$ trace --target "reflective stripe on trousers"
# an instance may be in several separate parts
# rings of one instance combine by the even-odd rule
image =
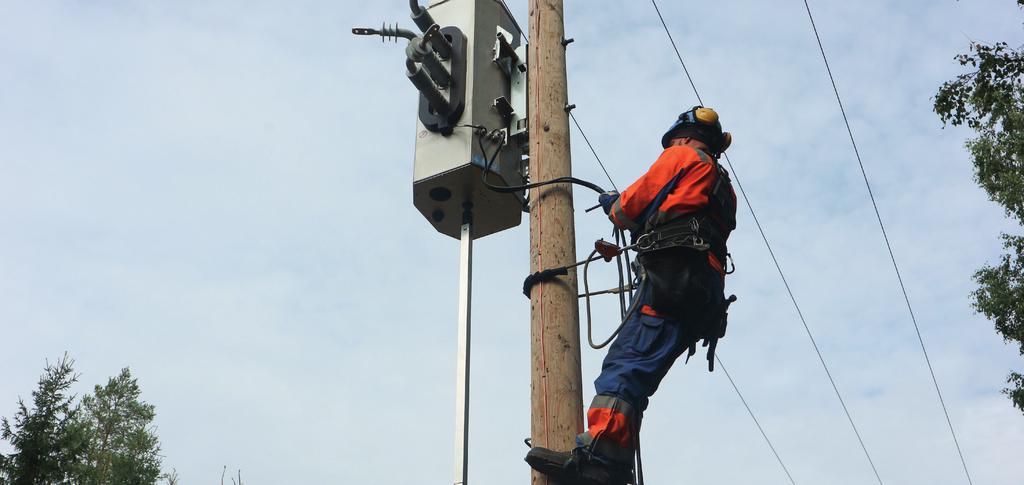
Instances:
[[[681,321],[669,318],[657,317],[635,312],[626,323],[621,332],[611,346],[603,363],[601,375],[595,380],[596,396],[588,412],[588,430],[577,438],[578,444],[588,447],[600,458],[623,463],[631,462],[633,453],[633,435],[637,432],[635,426],[661,382],[677,358],[684,354],[692,342],[696,341],[693,330]]]

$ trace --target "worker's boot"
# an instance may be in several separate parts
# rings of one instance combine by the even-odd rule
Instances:
[[[558,452],[540,447],[534,447],[528,453],[525,459],[531,467],[539,472],[555,479],[561,485],[625,485],[633,482],[631,468],[626,465],[622,465],[594,456],[587,447],[578,447],[570,452]]]

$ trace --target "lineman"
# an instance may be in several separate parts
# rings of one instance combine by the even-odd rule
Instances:
[[[680,115],[661,140],[664,151],[650,169],[621,194],[611,192],[600,195],[600,203],[616,227],[630,230],[643,268],[643,283],[636,297],[641,299],[608,352],[599,377],[595,380],[596,394],[587,414],[588,430],[577,437],[577,448],[568,452],[558,452],[539,447],[532,448],[525,460],[535,469],[558,480],[562,485],[622,485],[631,481],[636,438],[644,409],[675,360],[685,352],[693,356],[697,342],[704,338],[710,367],[713,371],[713,351],[719,337],[724,336],[727,301],[723,296],[727,254],[726,239],[735,227],[736,199],[728,174],[717,160],[732,142],[731,134],[723,132],[717,112],[699,105]]]

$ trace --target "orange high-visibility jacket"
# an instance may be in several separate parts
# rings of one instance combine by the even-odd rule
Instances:
[[[717,163],[710,155],[689,146],[669,146],[646,173],[624,191],[612,206],[609,217],[617,227],[630,230],[634,232],[663,224],[679,217],[694,214],[707,208],[719,174]],[[708,251],[709,262],[714,269],[724,276],[724,261],[719,261],[710,250]],[[733,213],[726,215],[729,219],[735,220],[736,195],[730,188],[729,193]],[[668,191],[662,203],[656,208],[649,207],[664,189]],[[674,187],[667,187],[677,175],[681,175]]]

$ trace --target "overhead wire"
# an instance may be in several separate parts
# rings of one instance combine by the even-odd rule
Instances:
[[[812,333],[787,279],[753,207],[728,154],[724,154],[733,177],[750,212],[790,298],[832,387],[853,430],[860,446],[879,484],[884,485],[879,473],[848,407]],[[656,0],[651,0],[655,10],[674,50],[699,102],[703,104],[700,94],[673,38]]]
[[[838,87],[822,42],[821,37],[809,5],[808,0],[804,0],[805,7],[840,110],[861,172],[886,246],[895,272],[925,360],[948,426],[956,448],[968,482],[974,485],[969,471],[938,382],[912,305],[883,220],[857,144]]]
[[[716,353],[715,358],[720,368],[722,369],[730,383],[740,398],[744,406],[755,423],[758,429],[770,448],[792,485],[795,485],[795,481],[776,449],[764,430],[758,419],[743,396],[734,380],[724,365],[720,356]]]
[[[572,112],[570,111],[569,115],[578,130],[584,139],[594,157],[614,189],[617,191],[619,190],[609,173],[603,162],[597,153],[594,147]]]

